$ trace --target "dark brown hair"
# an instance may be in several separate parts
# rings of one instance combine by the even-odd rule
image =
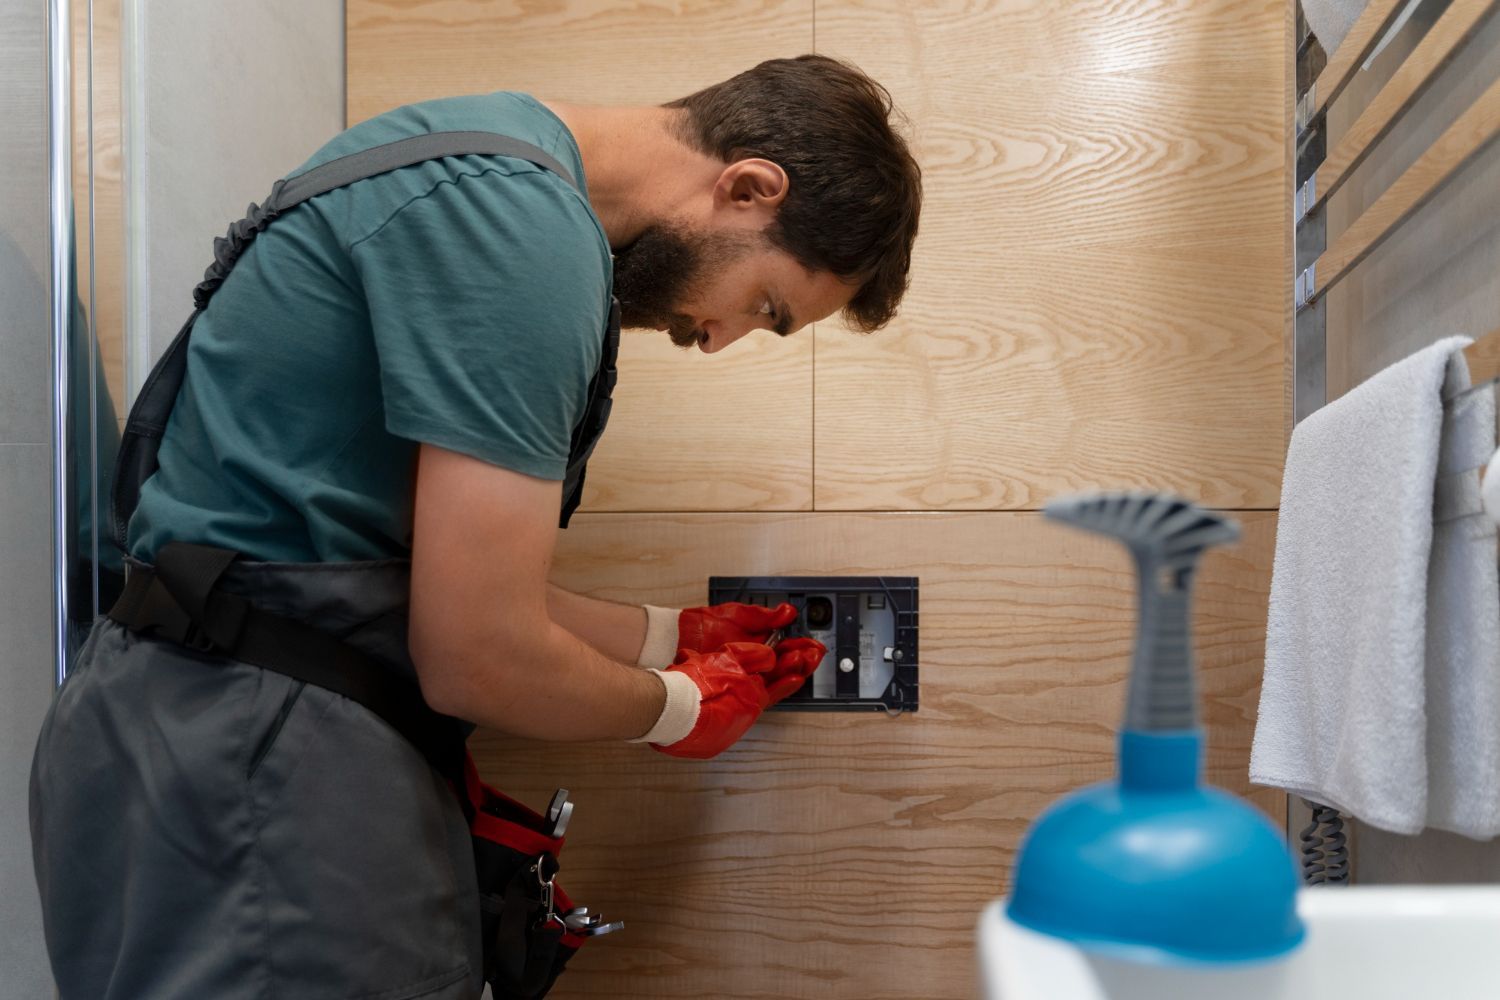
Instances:
[[[853,66],[825,56],[806,55],[792,59],[772,59],[722,82],[664,106],[686,110],[680,137],[696,148],[729,163],[754,156],[777,163],[789,176],[790,188],[766,236],[809,270],[830,272],[859,289],[843,312],[850,322],[866,332],[877,329],[891,320],[907,287],[912,245],[917,231],[922,196],[920,168],[890,120],[896,113],[888,90]]]

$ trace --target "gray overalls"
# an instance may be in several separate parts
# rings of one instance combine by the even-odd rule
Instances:
[[[308,997],[377,1000],[479,997],[482,987],[480,911],[469,825],[450,785],[415,744],[360,702],[303,679],[237,659],[188,630],[183,642],[125,628],[119,606],[97,621],[44,721],[33,764],[30,804],[34,859],[52,968],[63,1000]],[[197,308],[149,378],[127,424],[115,479],[115,529],[121,543],[184,374],[190,328],[243,249],[281,214],[317,194],[426,159],[474,153],[525,158],[575,184],[565,168],[536,147],[488,132],[452,132],[418,136],[343,157],[277,184],[269,199],[215,242],[216,261],[194,293]],[[255,610],[296,620],[345,644],[399,690],[416,691],[407,645],[409,570],[407,561],[296,564],[235,561],[217,578],[216,591],[248,599]],[[564,491],[563,526],[579,502],[585,465],[607,421],[620,329],[615,304],[584,417],[574,432]],[[127,572],[145,577],[156,571],[133,561]]]

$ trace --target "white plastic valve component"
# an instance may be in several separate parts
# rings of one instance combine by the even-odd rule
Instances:
[[[847,657],[840,660],[838,664],[838,669],[844,673],[849,673],[853,671],[856,665],[853,659]]]

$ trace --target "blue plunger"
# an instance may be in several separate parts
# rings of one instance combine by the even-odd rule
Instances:
[[[1219,963],[1263,960],[1283,955],[1301,943],[1305,932],[1296,912],[1297,871],[1291,853],[1270,821],[1241,798],[1200,784],[1203,737],[1198,725],[1191,643],[1190,595],[1198,558],[1206,548],[1238,539],[1236,523],[1171,496],[1117,493],[1064,498],[1046,505],[1046,517],[1117,538],[1129,548],[1138,571],[1139,618],[1124,727],[1119,739],[1119,780],[1082,789],[1054,803],[1039,817],[1023,841],[1006,914],[1018,924],[1071,941],[1086,950],[1152,963]]]

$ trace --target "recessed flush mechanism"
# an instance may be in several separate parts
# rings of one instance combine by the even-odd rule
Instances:
[[[784,710],[859,710],[882,709],[895,714],[918,709],[918,579],[913,577],[711,577],[709,604],[732,601],[769,606],[788,601],[798,608],[799,618],[783,633],[788,637],[809,636],[823,643],[829,651],[807,685],[775,707]]]

